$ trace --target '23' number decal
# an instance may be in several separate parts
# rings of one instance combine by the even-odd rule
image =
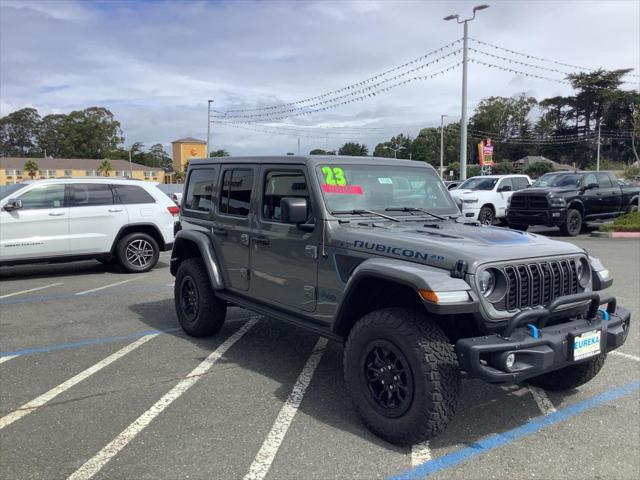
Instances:
[[[321,168],[325,176],[325,183],[329,185],[334,185],[343,186],[347,185],[347,181],[345,177],[345,174],[343,169],[339,167],[330,167],[326,166]]]

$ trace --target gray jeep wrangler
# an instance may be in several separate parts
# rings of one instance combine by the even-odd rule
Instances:
[[[434,169],[425,163],[381,158],[326,156],[284,156],[195,160],[190,163],[171,262],[171,272],[175,277],[175,306],[181,327],[192,336],[208,336],[219,332],[230,304],[293,324],[344,344],[344,376],[357,412],[372,431],[392,443],[406,445],[427,439],[442,431],[454,414],[461,378],[477,378],[496,383],[527,381],[548,390],[570,390],[591,380],[603,366],[607,353],[625,343],[631,314],[602,291],[612,284],[612,278],[600,261],[574,245],[523,232],[466,222]]]

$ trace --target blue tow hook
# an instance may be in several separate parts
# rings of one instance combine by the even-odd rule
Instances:
[[[530,331],[531,338],[538,339],[540,335],[540,330],[533,324],[527,324],[527,327]]]
[[[605,321],[609,321],[609,314],[607,310],[599,309],[598,311],[601,315],[602,319]]]

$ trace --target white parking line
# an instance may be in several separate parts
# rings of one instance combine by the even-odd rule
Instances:
[[[17,357],[21,355],[9,355],[1,357],[0,358],[0,364],[1,364],[12,359]]]
[[[431,452],[429,445],[429,441],[425,441],[418,444],[412,445],[411,458],[411,463],[413,467],[420,465],[429,461],[432,459]]]
[[[551,401],[547,396],[545,391],[537,387],[530,385],[527,386],[540,410],[543,415],[547,415],[553,413],[557,411],[555,407]]]
[[[141,338],[110,355],[106,358],[45,393],[33,400],[23,405],[12,413],[0,418],[0,430],[39,408],[54,398],[87,378],[140,346],[158,335],[159,334],[151,334]]]
[[[166,408],[195,384],[203,375],[207,373],[232,345],[238,341],[247,331],[257,323],[259,317],[253,317],[226,340],[194,369],[149,409],[139,417],[93,457],[71,475],[67,480],[84,480],[89,479],[97,473],[119,452],[129,443],[161,413]]]
[[[118,282],[117,282],[100,287],[76,293],[76,295],[82,295],[102,290],[127,283],[137,280],[140,280],[147,277],[143,276],[137,276],[132,278]]]
[[[272,428],[244,478],[244,480],[262,480],[267,474],[269,469],[301,403],[305,392],[309,384],[326,348],[327,342],[326,338],[320,338],[317,342],[313,350],[297,380],[289,396],[280,411]]]
[[[640,362],[640,357],[630,354],[622,352],[621,352],[617,350],[609,352],[610,354],[618,356],[639,362]]]
[[[14,296],[37,291],[51,287],[63,285],[63,283],[55,283],[51,284],[26,290],[11,293],[0,296],[0,299],[8,298]]]

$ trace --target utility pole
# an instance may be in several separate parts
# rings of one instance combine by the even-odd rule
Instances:
[[[132,159],[131,150],[130,148],[128,153],[129,155],[129,160],[130,174],[130,178],[133,179],[132,168]]]
[[[456,20],[458,24],[464,24],[463,45],[463,67],[462,90],[462,101],[460,127],[460,180],[466,180],[467,154],[467,87],[468,57],[468,22],[474,19],[477,11],[487,9],[489,5],[478,5],[473,8],[473,17],[461,21],[458,14],[445,16],[444,21]]]
[[[597,149],[596,170],[599,171],[600,169],[600,155],[601,135],[601,121],[599,121],[598,126],[597,148]]]
[[[444,122],[444,118],[448,116],[446,115],[441,115],[441,122],[440,143],[440,175],[442,179],[444,176],[444,162],[443,164],[444,156],[444,150],[443,152],[444,146]]]
[[[300,155],[300,136],[298,136],[297,141],[297,154]]]
[[[207,131],[207,135],[206,152],[206,156],[208,159],[210,152],[210,144],[211,116],[210,118],[211,105],[213,102],[213,100],[209,98],[208,103],[208,112]]]

